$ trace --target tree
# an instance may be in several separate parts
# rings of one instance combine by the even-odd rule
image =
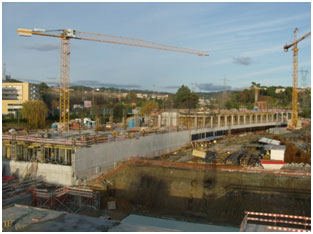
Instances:
[[[198,95],[193,92],[191,92],[189,88],[186,86],[182,85],[178,90],[175,95],[174,100],[174,107],[177,108],[186,108],[191,109],[196,108],[196,107],[198,103],[198,99],[199,99]]]
[[[116,103],[113,108],[113,116],[114,122],[121,122],[123,117],[124,112],[126,108],[124,104],[120,103]]]
[[[131,90],[127,96],[127,102],[129,103],[136,102],[137,98],[137,94],[134,92],[132,91]]]
[[[227,101],[225,104],[225,108],[229,110],[230,109],[232,109],[232,105],[231,101]]]
[[[21,112],[22,116],[22,118],[25,118],[28,122],[30,126],[30,127],[35,128],[44,127],[48,109],[47,108],[45,104],[41,101],[39,100],[35,100],[37,101],[28,101],[24,103],[23,103]]]
[[[251,87],[256,87],[260,88],[261,87],[260,83],[252,82],[251,85]]]
[[[148,101],[144,103],[141,108],[141,115],[147,115],[152,114],[150,113],[159,109],[159,104],[157,102],[153,101]]]
[[[45,94],[47,94],[48,90],[49,92],[49,87],[45,82],[41,82],[39,85],[39,94],[41,99],[43,99]]]

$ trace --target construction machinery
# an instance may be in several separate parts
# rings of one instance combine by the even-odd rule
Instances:
[[[291,123],[289,127],[293,128],[297,128],[298,114],[298,49],[297,44],[304,39],[309,36],[310,36],[311,32],[308,33],[301,37],[297,39],[297,34],[298,28],[295,28],[294,33],[294,40],[292,43],[284,45],[284,51],[287,52],[290,47],[293,47],[293,82],[292,101],[292,118]]]
[[[60,122],[64,130],[69,130],[70,96],[70,39],[84,40],[91,41],[109,43],[132,46],[148,48],[182,53],[195,54],[199,56],[208,56],[208,53],[197,50],[176,47],[138,39],[97,33],[83,32],[71,29],[63,29],[55,30],[37,29],[39,28],[30,29],[18,28],[17,31],[18,35],[23,36],[29,37],[33,35],[43,36],[54,37],[60,38],[60,76],[59,99]]]

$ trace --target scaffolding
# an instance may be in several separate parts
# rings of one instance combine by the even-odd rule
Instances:
[[[18,179],[13,179],[8,182],[4,183],[2,187],[2,198],[3,200],[19,195],[33,191],[36,187],[44,182],[42,177],[40,177],[36,179],[30,179],[22,181],[16,180]]]
[[[54,190],[42,189],[37,188],[33,190],[33,205],[37,207],[58,210],[64,210],[73,213],[77,213],[87,208],[91,208],[96,210],[100,208],[100,195],[98,191],[94,191],[90,189],[73,187],[62,187]]]

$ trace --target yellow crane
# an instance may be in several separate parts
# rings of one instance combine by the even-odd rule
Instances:
[[[293,46],[293,81],[292,100],[292,116],[291,125],[290,127],[294,128],[297,126],[298,114],[298,50],[299,50],[297,46],[298,43],[307,37],[310,36],[311,32],[308,33],[301,37],[297,39],[297,34],[298,28],[295,28],[294,33],[294,40],[292,43],[284,45],[284,51],[288,53],[288,49]]]
[[[70,98],[70,39],[86,40],[91,41],[109,43],[132,46],[148,48],[169,51],[192,54],[195,54],[199,56],[206,56],[210,55],[206,52],[197,50],[182,48],[157,43],[134,38],[123,37],[97,33],[83,32],[71,29],[50,30],[34,28],[35,29],[30,29],[18,28],[17,31],[18,35],[23,36],[29,37],[33,35],[43,36],[54,37],[60,38],[60,76],[59,99],[60,123],[62,123],[65,130],[69,130],[69,122],[70,104],[69,106]]]

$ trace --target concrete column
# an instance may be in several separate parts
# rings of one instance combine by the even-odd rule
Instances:
[[[210,121],[210,128],[213,128],[213,116],[211,116]]]
[[[196,114],[195,117],[195,128],[199,127],[197,125],[198,119]]]
[[[205,116],[203,116],[203,128],[205,128],[206,123]]]
[[[270,122],[269,121],[268,114],[266,114],[266,123]]]
[[[234,115],[231,115],[231,126],[234,126]]]
[[[218,126],[216,127],[220,127],[220,120],[221,116],[219,114],[218,117]]]
[[[158,115],[158,126],[160,129],[161,125],[161,115]]]
[[[245,126],[246,122],[246,115],[243,115],[243,123]]]

